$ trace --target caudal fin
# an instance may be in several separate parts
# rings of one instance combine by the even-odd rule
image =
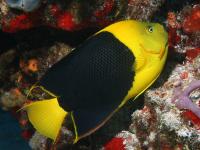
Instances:
[[[38,102],[34,102],[23,107],[22,109],[24,109],[27,111],[28,117],[30,121],[36,130],[43,135],[54,140],[55,141],[58,135],[60,129],[62,125],[64,119],[68,113],[69,112],[67,112],[59,106],[59,104],[57,98],[52,98],[52,99],[37,101]]]

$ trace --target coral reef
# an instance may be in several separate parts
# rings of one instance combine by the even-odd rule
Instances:
[[[180,109],[186,109],[191,110],[194,114],[200,118],[200,108],[191,101],[189,97],[192,92],[197,89],[200,88],[200,82],[199,80],[197,81],[192,81],[184,91],[180,91],[182,90],[180,88],[176,88],[174,91],[174,99],[173,97],[172,102],[176,104],[176,106]]]
[[[165,0],[144,0],[146,1],[132,0],[128,1],[124,0],[114,0],[78,1],[75,0],[64,2],[62,0],[54,1],[45,1],[41,2],[40,0],[2,0],[0,7],[0,19],[1,29],[5,32],[15,32],[21,30],[26,30],[38,26],[45,25],[69,31],[79,30],[83,28],[89,27],[103,27],[111,23],[116,20],[128,19],[133,18],[131,19],[147,20],[157,11],[164,1]],[[15,10],[16,9],[21,9],[17,14]],[[16,8],[12,10],[11,8]]]
[[[90,0],[80,1],[76,0],[66,1],[60,0],[56,1],[48,0],[43,1],[37,0],[0,0],[0,29],[5,33],[14,38],[14,44],[5,50],[0,45],[0,105],[2,109],[11,111],[17,118],[20,125],[23,130],[21,136],[27,140],[32,149],[50,149],[53,142],[36,132],[28,122],[26,114],[23,111],[15,113],[24,103],[28,103],[29,99],[33,99],[32,94],[27,98],[30,87],[41,78],[44,73],[55,63],[65,56],[70,53],[74,46],[78,45],[90,35],[97,31],[97,28],[101,28],[115,21],[126,19],[135,19],[145,21],[158,20],[162,18],[163,23],[167,25],[169,36],[169,50],[172,55],[169,55],[169,59],[162,75],[153,87],[145,93],[144,102],[143,107],[143,97],[141,97],[135,102],[130,102],[121,110],[114,115],[104,127],[95,133],[73,146],[66,142],[73,136],[71,132],[63,126],[61,132],[60,139],[55,148],[60,149],[101,149],[110,150],[169,149],[200,149],[200,92],[199,88],[200,72],[200,7],[199,1],[191,0],[187,2],[183,1],[149,0],[139,1],[141,0]],[[183,61],[179,54],[185,54],[187,60]],[[85,29],[89,27],[98,27],[89,32]],[[141,104],[143,108],[138,109],[136,102]],[[41,98],[35,90],[36,98]],[[176,58],[171,56],[176,52]],[[40,34],[33,34],[38,31]],[[65,31],[71,31],[72,33],[68,33]],[[41,36],[44,32],[46,36]],[[39,30],[34,28],[40,28]]]

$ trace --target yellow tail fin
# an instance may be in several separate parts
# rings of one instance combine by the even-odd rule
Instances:
[[[59,106],[59,104],[57,98],[51,98],[53,99],[39,101],[29,104],[22,108],[23,109],[24,109],[27,111],[28,117],[30,121],[36,130],[43,135],[47,136],[47,137],[52,139],[55,141],[58,135],[60,129],[62,125],[64,119],[68,113],[69,112],[67,112]]]

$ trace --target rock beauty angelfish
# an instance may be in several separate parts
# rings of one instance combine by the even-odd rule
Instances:
[[[51,67],[37,84],[44,91],[51,94],[53,99],[46,99],[33,102],[24,106],[22,109],[26,110],[30,121],[34,127],[38,132],[55,141],[59,134],[62,124],[66,117],[71,119],[73,123],[73,128],[75,136],[74,143],[75,143],[80,139],[90,134],[102,126],[112,115],[116,111],[123,106],[126,101],[130,99],[138,96],[146,90],[159,76],[165,63],[168,51],[168,35],[163,26],[157,23],[151,23],[132,20],[125,20],[113,24],[106,27],[92,36],[75,49],[68,55]]]

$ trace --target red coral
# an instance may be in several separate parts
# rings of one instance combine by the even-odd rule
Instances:
[[[177,30],[182,27],[181,26],[177,21],[176,16],[176,14],[172,12],[169,12],[168,15],[167,19],[168,23],[168,35],[169,47],[172,48],[179,42],[180,42],[181,38],[177,33]]]
[[[189,15],[189,16],[186,17],[183,23],[183,30],[187,33],[191,33],[195,32],[200,31],[200,5],[195,5],[197,6],[194,6]]]
[[[169,27],[173,28],[177,28],[176,29],[181,27],[181,26],[178,22],[176,16],[177,15],[173,12],[168,12],[167,20],[169,25]]]
[[[200,53],[200,48],[196,48],[194,49],[190,49],[186,51],[186,56],[190,59],[188,60],[192,60],[197,57]]]
[[[2,27],[3,31],[8,32],[15,32],[21,30],[28,29],[32,27],[33,27],[33,23],[32,20],[28,14],[22,14],[18,16],[17,16],[9,21],[10,22],[6,24],[5,22],[2,23]]]
[[[64,12],[58,16],[57,23],[58,28],[60,28],[66,30],[71,30],[75,29],[75,21],[74,23],[73,18],[72,14],[71,14],[68,12]]]
[[[169,47],[171,48],[175,47],[173,46],[177,44],[180,42],[181,38],[177,33],[177,29],[175,28],[169,27],[168,36]]]
[[[111,139],[111,141],[110,141],[106,144],[104,146],[104,150],[125,150],[124,144],[123,143],[123,139],[121,138],[114,137],[116,138]]]
[[[200,129],[200,118],[197,117],[192,111],[188,110],[184,112],[182,113],[184,114],[182,114],[184,118],[191,121],[197,129]]]

